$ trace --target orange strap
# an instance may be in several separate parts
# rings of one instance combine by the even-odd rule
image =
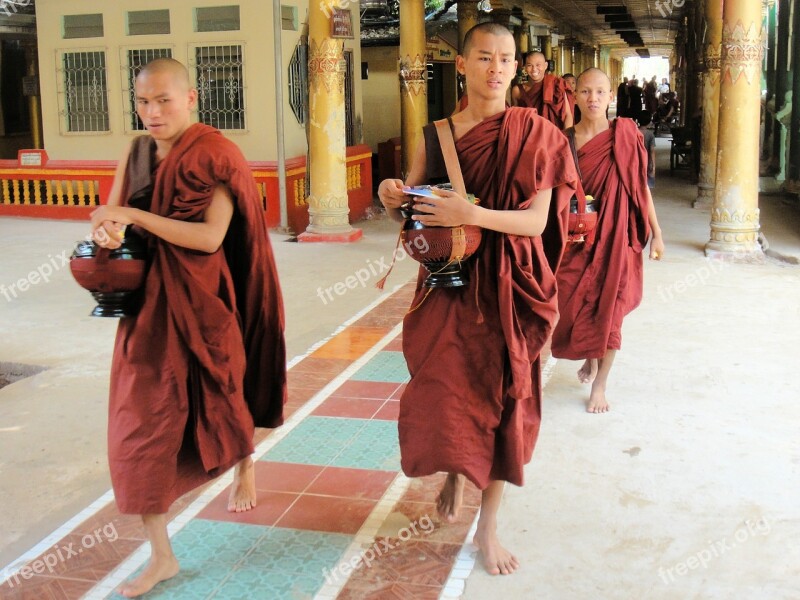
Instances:
[[[467,198],[466,188],[460,166],[450,125],[449,119],[435,121],[436,130],[439,140],[449,179],[454,191],[464,198]],[[450,261],[458,261],[462,259],[466,251],[466,234],[463,227],[454,227],[451,229],[452,235],[452,241]]]

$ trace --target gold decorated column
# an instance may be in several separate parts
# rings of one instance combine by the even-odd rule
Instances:
[[[306,231],[297,237],[300,242],[331,241],[355,241],[361,237],[362,231],[350,227],[347,183],[344,86],[346,65],[343,52],[343,40],[331,38],[333,9],[338,5],[338,0],[324,0],[309,4],[309,45],[308,54],[309,98],[309,152],[307,173],[310,179],[309,212],[309,224]]]
[[[466,33],[473,27],[478,24],[478,18],[477,1],[460,0],[457,5],[458,37],[458,50],[460,54],[463,50],[463,43]]]
[[[700,163],[698,178],[698,195],[693,205],[697,208],[709,209],[713,200],[713,193],[715,182],[717,159],[720,87],[720,56],[722,33],[722,3],[718,0],[705,0],[706,43],[703,49],[704,71],[702,75],[703,84],[702,91],[702,121]]]
[[[402,162],[402,173],[404,179],[409,171],[418,139],[421,135],[422,127],[428,122],[427,103],[427,72],[424,0],[400,0],[400,64],[401,110]]]
[[[552,60],[554,59],[552,43],[552,35],[548,29],[548,33],[543,37],[542,52],[547,60]],[[522,21],[525,25],[527,31],[527,21]]]
[[[719,113],[718,157],[712,210],[710,239],[706,246],[706,255],[741,261],[763,261],[763,252],[758,242],[759,224],[758,193],[759,157],[760,93],[761,62],[763,58],[761,3],[750,0],[725,0],[723,8],[723,23],[721,45],[721,75]]]

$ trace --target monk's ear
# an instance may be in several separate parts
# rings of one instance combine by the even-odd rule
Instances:
[[[465,75],[466,70],[465,65],[465,60],[463,56],[461,55],[457,55],[456,58],[456,68],[458,73],[462,75]]]
[[[188,108],[192,109],[196,108],[198,97],[198,92],[196,88],[191,88],[188,93],[188,103],[189,101]]]

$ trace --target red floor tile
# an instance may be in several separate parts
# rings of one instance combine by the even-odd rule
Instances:
[[[347,498],[379,500],[397,476],[397,472],[331,467],[327,467],[317,479],[306,489],[306,494],[315,494]]]
[[[460,544],[436,543],[412,539],[405,541],[394,538],[385,540],[392,545],[391,549],[385,550],[368,568],[363,562],[350,579],[354,586],[364,582],[385,584],[390,583],[425,586],[443,586],[446,582],[461,548]],[[383,543],[378,546],[384,548]]]
[[[255,461],[256,477],[256,486],[258,490],[299,494],[305,490],[325,469],[321,466],[267,461]]]
[[[402,343],[402,338],[399,336],[393,340],[382,349],[388,351],[398,351],[402,352],[403,348]]]
[[[341,417],[370,419],[378,412],[386,401],[381,399],[361,398],[352,398],[332,396],[325,400],[312,414],[316,416]]]
[[[219,521],[231,522],[267,526],[272,526],[282,517],[299,495],[286,493],[258,491],[257,496],[257,506],[249,511],[238,513],[231,513],[227,511],[227,501],[230,485],[199,513],[197,518]]]
[[[461,545],[467,541],[468,533],[479,510],[477,507],[463,506],[460,511],[458,520],[453,523],[445,522],[438,514],[435,504],[400,501],[393,507],[392,512],[402,513],[409,522],[416,525],[409,530],[414,534],[414,540],[431,542],[450,543]],[[388,535],[397,536],[400,531],[391,533],[381,530]]]
[[[397,421],[399,416],[400,403],[395,401],[387,401],[372,418],[382,420]]]
[[[326,496],[302,495],[285,515],[275,525],[280,527],[337,533],[354,534],[358,531],[375,506],[376,501],[338,498]]]
[[[399,400],[401,397],[407,386],[408,385],[404,383],[399,386],[391,396],[390,399],[395,400]]]
[[[397,583],[377,583],[373,584],[348,582],[341,593],[337,596],[337,600],[438,600],[441,594],[442,586],[435,586],[413,585]]]
[[[363,398],[380,399],[385,400],[391,397],[400,385],[396,383],[384,382],[358,381],[348,380],[331,394],[330,396],[356,398]]]
[[[35,576],[27,580],[20,576],[18,581],[7,582],[0,587],[0,597],[4,600],[77,600],[81,598],[96,585],[96,582],[54,578],[39,576]]]

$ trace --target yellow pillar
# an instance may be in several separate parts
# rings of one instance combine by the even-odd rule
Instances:
[[[424,0],[402,0],[400,4],[400,62],[402,167],[403,179],[408,174],[418,139],[421,135],[422,127],[428,122],[427,103],[427,73]]]
[[[463,50],[463,41],[466,34],[471,28],[478,24],[478,20],[477,1],[460,0],[457,5],[458,37],[458,50],[460,54]]]
[[[552,35],[548,32],[543,38],[542,51],[548,61],[554,59],[552,43]],[[523,22],[527,25],[527,20]]]
[[[523,19],[521,25],[516,30],[514,34],[515,39],[518,52],[521,54],[520,59],[529,51],[530,47],[529,41],[530,41],[528,22],[527,20]]]
[[[763,56],[761,3],[750,0],[724,0],[721,51],[721,77],[719,111],[718,157],[711,215],[710,239],[705,248],[706,255],[740,261],[763,261],[763,252],[758,242],[759,224],[758,193],[759,159],[760,76]]]
[[[27,96],[32,143],[32,148],[37,149],[43,148],[42,136],[43,130],[41,116],[40,98],[37,90],[37,94]],[[39,77],[38,70],[38,59],[37,46],[34,40],[28,41],[23,42],[27,66],[27,76],[35,78],[38,82]]]
[[[326,241],[355,241],[361,237],[362,231],[350,226],[348,216],[349,212],[347,188],[344,85],[346,64],[344,58],[342,40],[331,38],[331,18],[334,7],[338,6],[338,0],[322,0],[322,2],[309,4],[309,55],[308,59],[309,91],[309,142],[308,175],[310,179],[309,214],[310,223],[306,231],[297,238],[303,242]]]
[[[718,125],[720,90],[720,56],[722,33],[722,3],[717,0],[705,0],[706,43],[703,52],[704,65],[702,95],[702,122],[700,160],[700,170],[698,176],[698,194],[694,203],[694,207],[709,209],[712,203],[717,161]]]

